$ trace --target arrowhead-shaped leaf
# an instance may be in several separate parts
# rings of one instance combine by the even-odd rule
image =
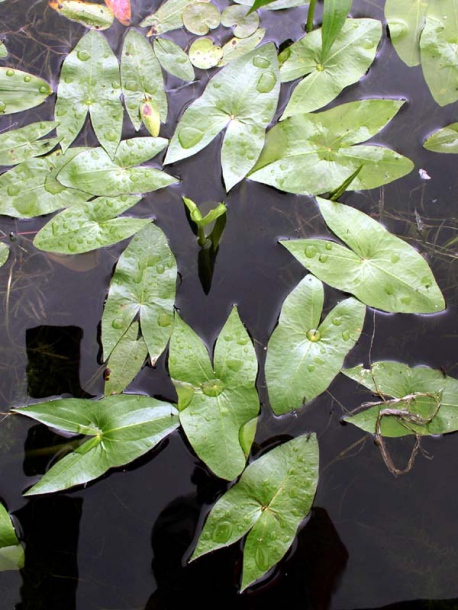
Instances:
[[[154,42],[154,52],[163,69],[180,79],[187,81],[193,81],[195,77],[194,69],[189,59],[188,55],[184,52],[182,48],[172,41],[164,38],[157,38]]]
[[[454,123],[438,130],[428,137],[424,144],[424,148],[434,152],[443,153],[458,154],[458,123]]]
[[[216,475],[227,480],[232,480],[240,474],[245,467],[247,446],[242,446],[240,438],[244,427],[255,419],[259,410],[259,401],[255,385],[257,370],[257,360],[253,345],[234,307],[217,340],[212,364],[207,350],[202,341],[191,328],[176,315],[175,327],[170,342],[169,369],[179,397],[180,422],[193,448],[197,454]]]
[[[169,148],[165,162],[172,163],[197,153],[210,143],[220,131],[227,127],[222,149],[221,160],[226,190],[229,190],[243,178],[254,166],[264,143],[265,129],[273,117],[277,105],[280,86],[277,57],[274,45],[270,42],[233,61],[212,78],[201,97],[193,103],[184,113],[179,122]],[[244,82],[243,88],[233,86],[235,82]]]
[[[122,466],[129,463],[148,452],[179,425],[176,411],[172,405],[146,396],[128,395],[114,395],[95,401],[84,399],[65,399],[52,401],[16,409],[14,411],[59,430],[92,437],[55,464],[25,495],[32,495],[55,492],[86,483],[99,477],[111,468]]]
[[[307,516],[312,506],[318,482],[318,466],[319,458],[318,445],[315,434],[299,437],[277,447],[250,464],[243,473],[239,480],[213,507],[207,519],[191,560],[214,550],[231,545],[249,532],[244,547],[242,591],[264,576],[277,562],[281,560],[291,546],[301,521]]]
[[[420,36],[424,26],[428,3],[423,0],[386,0],[385,9],[385,16],[388,24],[391,41],[400,58],[409,66],[415,66],[420,64]]]
[[[10,517],[4,506],[0,502],[0,571],[17,570],[24,568],[24,550],[19,541],[16,534]]]
[[[107,363],[104,392],[105,395],[115,394],[119,394],[130,384],[142,367],[146,359],[148,352],[146,344],[143,337],[139,336],[139,324],[135,321],[128,329],[113,350]]]
[[[166,237],[160,229],[152,223],[136,234],[119,259],[111,283],[102,319],[102,341],[105,361],[131,325],[135,317],[139,315],[142,334],[147,345],[151,360],[155,362],[166,346],[172,331],[177,272],[175,259],[168,245]]]
[[[302,239],[281,242],[304,266],[320,279],[331,286],[354,295],[365,304],[385,311],[405,313],[433,313],[443,310],[445,306],[444,299],[424,258],[412,247],[397,237],[391,234],[379,223],[365,214],[346,205],[318,198],[319,207],[327,225],[349,248],[325,239]]]
[[[57,123],[48,121],[33,123],[21,128],[4,132],[0,136],[0,165],[5,166],[11,166],[23,162],[30,158],[43,155],[51,151],[58,144],[59,138],[40,139],[56,127]]]
[[[368,432],[375,433],[380,410],[389,409],[393,411],[393,415],[383,417],[380,422],[380,434],[386,437],[398,437],[410,434],[425,435],[445,434],[458,430],[458,380],[444,375],[441,371],[422,366],[411,368],[403,363],[379,361],[374,363],[370,369],[366,369],[361,365],[348,369],[343,369],[342,373],[365,387],[372,392],[371,402],[373,406],[345,418],[349,422]],[[428,423],[420,424],[400,415],[396,416],[394,412],[403,410],[426,419],[437,413]],[[375,405],[374,393],[380,397]]]
[[[121,138],[123,115],[123,110],[120,98],[121,87],[118,61],[103,35],[95,31],[90,31],[80,39],[78,43],[64,61],[59,81],[55,111],[55,116],[58,123],[57,133],[61,140],[61,145],[64,152],[76,138],[83,126],[89,111],[93,128],[99,141],[112,158]]]
[[[0,67],[0,114],[12,114],[32,108],[42,103],[53,91],[51,87],[45,80],[23,71],[5,67]]]
[[[402,106],[403,101],[383,99],[368,99],[342,105],[320,113],[296,115],[278,124],[268,132],[265,145],[260,157],[249,177],[253,180],[273,186],[283,191],[301,194],[318,194],[333,191],[360,168],[359,172],[349,186],[349,190],[369,189],[388,183],[409,173],[414,164],[408,159],[389,149],[373,145],[359,145],[373,136],[389,122]]]
[[[321,282],[311,275],[307,275],[285,300],[278,323],[268,343],[265,369],[267,386],[271,405],[274,412],[279,415],[296,409],[325,391],[342,367],[344,359],[359,338],[365,318],[365,306],[352,297],[339,303],[320,324],[324,299],[324,291]]]

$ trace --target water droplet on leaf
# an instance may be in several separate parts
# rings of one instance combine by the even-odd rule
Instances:
[[[277,77],[273,72],[269,71],[262,74],[257,83],[256,88],[258,92],[263,93],[267,93],[271,91],[274,87],[277,81]]]
[[[85,50],[81,50],[77,52],[77,56],[80,61],[85,61],[89,60],[91,56],[89,52]]]
[[[202,131],[191,127],[186,127],[178,133],[178,139],[181,145],[184,149],[188,149],[193,147],[201,140],[204,135]]]
[[[218,523],[215,528],[212,535],[213,540],[218,543],[223,544],[227,542],[230,538],[232,533],[232,527],[231,523],[225,521],[221,521],[223,522]]]
[[[321,335],[318,329],[312,329],[308,331],[307,331],[306,335],[309,340],[313,342],[316,342],[320,340],[321,339]]]
[[[261,68],[266,68],[270,66],[271,64],[270,60],[265,57],[258,55],[257,55],[253,58],[252,62],[254,66]]]
[[[122,319],[120,318],[115,318],[112,323],[112,327],[115,329],[119,329],[123,328],[124,324]]]

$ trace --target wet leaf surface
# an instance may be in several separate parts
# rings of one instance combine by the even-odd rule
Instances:
[[[409,66],[415,66],[420,64],[420,37],[424,26],[428,4],[425,0],[386,0],[385,9],[385,15],[389,29],[391,41],[400,58]]]
[[[458,154],[458,123],[454,123],[438,130],[428,137],[424,144],[424,148],[430,151],[441,153],[445,153]]]
[[[128,329],[113,350],[107,363],[104,391],[104,395],[119,394],[128,386],[138,373],[145,362],[148,353],[148,349],[144,340],[139,334],[139,324],[135,321]]]
[[[194,2],[188,4],[184,10],[182,16],[184,27],[190,32],[197,35],[206,35],[210,29],[214,29],[219,26],[221,19],[221,15],[218,8],[210,2]]]
[[[10,517],[4,506],[0,502],[0,571],[15,570],[21,570],[24,566],[24,550],[19,541],[16,534]]]
[[[259,18],[256,12],[248,13],[248,7],[233,5],[226,8],[222,13],[221,24],[227,27],[233,27],[234,35],[238,38],[246,38],[252,35],[259,28]]]
[[[182,17],[184,9],[190,4],[190,0],[166,0],[159,8],[158,10],[148,16],[141,22],[140,27],[146,27],[150,25],[151,29],[148,34],[150,36],[155,36],[183,27],[183,21]]]
[[[38,77],[23,71],[8,67],[0,67],[0,115],[10,114],[19,112],[33,108],[43,103],[46,98],[53,93],[51,86],[44,80]]]
[[[192,65],[201,69],[208,69],[217,66],[222,57],[223,53],[222,48],[218,45],[214,44],[213,40],[209,38],[199,38],[192,43],[189,49],[189,58]]]
[[[262,41],[266,32],[264,28],[258,28],[254,34],[246,38],[239,38],[235,37],[231,39],[222,47],[223,55],[222,59],[219,61],[218,66],[225,66],[231,61],[236,59],[254,50]]]
[[[163,69],[175,76],[185,81],[193,81],[195,76],[193,67],[188,56],[179,45],[170,40],[163,38],[157,38],[154,42],[154,52]]]
[[[322,60],[328,57],[330,51],[334,44],[346,21],[347,16],[352,6],[352,0],[327,0],[324,2],[322,22]],[[371,41],[364,41],[366,42],[365,46]]]
[[[100,4],[78,0],[58,0],[49,2],[49,6],[66,18],[92,29],[101,30],[107,29],[113,24],[114,18],[113,12],[105,6]]]
[[[41,139],[56,127],[57,123],[49,121],[44,121],[30,124],[18,129],[10,130],[0,134],[0,165],[5,166],[11,166],[22,162],[30,158],[43,155],[51,151],[58,143],[58,138]]]

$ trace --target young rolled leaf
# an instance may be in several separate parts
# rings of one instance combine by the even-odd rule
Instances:
[[[314,434],[296,438],[275,448],[250,464],[243,473],[238,482],[215,504],[207,518],[196,548],[191,558],[193,560],[209,552],[231,545],[249,532],[244,545],[243,560],[242,591],[261,578],[282,559],[290,547],[296,535],[299,525],[308,514],[312,506],[318,482],[319,470],[319,452],[316,438]]]
[[[114,395],[96,401],[85,399],[64,399],[46,402],[27,407],[13,409],[14,412],[27,416],[59,431],[85,435],[91,437],[74,451],[67,455],[48,470],[41,480],[23,495],[27,496],[54,492],[84,484],[101,476],[111,468],[122,466],[131,462],[151,450],[164,438],[179,426],[176,409],[171,405],[146,396],[128,395]]]
[[[410,67],[415,66],[420,64],[420,37],[424,26],[428,4],[425,0],[386,0],[385,9],[385,16],[388,24],[390,37],[392,43],[397,53],[403,62]]]
[[[364,321],[366,306],[352,298],[340,302],[321,323],[324,295],[322,283],[311,275],[307,275],[288,296],[283,304],[278,324],[269,340],[265,367],[267,387],[273,412],[278,415],[297,409],[325,391],[342,367],[345,357],[359,339]]]
[[[57,131],[64,152],[75,139],[83,127],[88,111],[91,119],[92,126],[99,141],[112,158],[121,138],[123,115],[123,110],[120,98],[121,86],[118,62],[103,34],[92,30],[82,37],[63,63],[58,88],[55,115],[58,124]]]
[[[139,324],[135,321],[128,329],[113,350],[107,363],[105,378],[104,395],[120,394],[131,382],[135,377],[145,362],[148,352],[146,344],[143,337],[139,336]]]
[[[321,280],[333,287],[352,294],[367,305],[389,312],[410,313],[435,313],[444,309],[445,305],[441,292],[426,261],[414,248],[386,230],[382,225],[362,212],[342,204],[318,198],[317,202],[326,223],[332,232],[346,244],[348,248],[330,240],[320,239],[303,239],[280,242],[310,271]]]
[[[218,477],[229,480],[236,478],[245,467],[248,447],[241,442],[244,426],[251,425],[259,412],[259,401],[255,385],[257,372],[257,360],[253,345],[234,307],[217,340],[212,361],[204,344],[194,331],[176,314],[175,325],[170,342],[169,371],[176,388],[179,400],[180,422],[195,452]]]
[[[153,101],[159,111],[161,121],[165,124],[167,117],[167,103],[161,67],[150,43],[144,36],[132,28],[127,34],[124,41],[121,59],[121,80],[124,99],[128,114],[136,130],[140,129],[142,123],[141,108],[145,102]]]
[[[145,138],[134,138],[121,142],[113,159],[100,147],[87,150],[78,155],[62,169],[58,175],[59,182],[65,186],[74,188],[95,195],[107,195],[111,197],[128,194],[146,193],[165,187],[178,181],[177,179],[157,169],[148,166],[132,167],[139,163],[143,163],[157,154],[167,145],[167,139],[157,138],[143,137]]]
[[[0,502],[0,571],[17,570],[24,568],[24,550],[19,541],[16,534],[10,517],[5,507]]]
[[[131,0],[105,0],[105,3],[110,10],[118,20],[121,23],[126,26],[129,26],[131,21]]]
[[[90,195],[81,191],[65,187],[55,179],[61,168],[84,149],[80,148],[73,148],[63,155],[59,150],[44,157],[30,159],[19,164],[15,167],[0,176],[0,214],[7,215],[18,218],[30,218],[50,213],[60,209],[86,201]]]
[[[458,123],[454,123],[438,130],[428,137],[423,146],[426,149],[434,152],[443,153],[458,154]]]
[[[373,62],[382,33],[381,22],[373,19],[347,19],[332,46],[324,55],[322,48],[325,44],[322,40],[323,30],[315,30],[283,51],[279,58],[282,63],[280,72],[283,83],[307,75],[294,90],[282,116],[282,120],[290,116],[316,110],[326,105],[338,96],[344,88],[359,81]]]
[[[390,409],[395,413],[383,417],[379,423],[381,435],[385,437],[397,437],[413,434],[421,436],[450,433],[458,430],[458,380],[444,375],[441,371],[422,366],[411,368],[405,364],[397,362],[380,361],[374,363],[370,369],[366,369],[361,365],[348,369],[343,369],[342,373],[371,391],[370,401],[373,406],[346,417],[345,420],[364,430],[373,434],[377,432],[377,422],[381,410]],[[397,417],[395,411],[405,411],[424,419],[425,423],[416,423],[414,418],[403,417],[400,413]],[[378,394],[379,399],[373,397]]]
[[[0,241],[0,267],[2,267],[7,261],[9,257],[10,251],[9,247],[4,243]]]
[[[273,117],[277,106],[280,84],[277,56],[273,43],[269,43],[232,62],[213,77],[200,98],[191,104],[182,116],[170,144],[165,163],[172,163],[197,153],[210,143],[220,131],[227,127],[223,143],[221,158],[224,181],[228,191],[243,178],[254,166],[264,143],[265,129]],[[244,88],[234,87],[234,82],[244,82]]]
[[[5,166],[10,166],[15,165],[33,157],[41,156],[51,151],[59,142],[58,138],[41,139],[56,127],[57,123],[49,121],[42,121],[44,122],[33,123],[21,128],[7,131],[0,135],[0,165]]]
[[[458,10],[458,0],[443,0],[439,2],[429,1],[425,23],[420,39],[421,63],[424,77],[434,99],[441,107],[458,100],[458,63],[456,59],[458,49],[457,36]]]
[[[151,28],[147,36],[155,36],[183,27],[182,15],[184,10],[193,0],[166,0],[159,8],[156,12],[149,15],[141,22],[140,26],[145,27],[150,26]]]
[[[163,69],[173,75],[185,81],[193,81],[195,77],[194,69],[187,54],[177,44],[170,40],[163,38],[157,38],[154,42],[154,52]]]
[[[106,6],[81,0],[50,0],[49,6],[65,17],[73,21],[92,29],[101,30],[107,29],[113,24],[114,18],[113,12]]]
[[[152,223],[136,234],[119,259],[111,283],[102,318],[102,340],[104,360],[107,360],[113,350],[131,325],[135,317],[139,316],[142,335],[147,345],[150,358],[154,364],[165,348],[172,332],[177,270],[175,260],[163,232]]]
[[[413,169],[413,162],[392,150],[380,146],[360,144],[374,135],[388,123],[402,106],[403,101],[384,99],[367,99],[341,105],[320,113],[295,115],[273,127],[268,133],[261,155],[249,177],[254,180],[291,193],[315,195],[335,190],[362,166],[361,170],[349,186],[349,190],[371,189],[386,184],[407,174]]]
[[[0,67],[0,115],[10,114],[19,112],[30,109],[41,104],[47,97],[53,93],[52,87],[44,80],[38,77],[23,71],[7,67]]]
[[[346,21],[347,16],[352,6],[352,0],[324,0],[322,31],[322,60],[328,57],[328,54],[335,41],[342,29]]]
[[[55,252],[63,254],[78,254],[91,251],[105,246],[109,246],[130,237],[151,222],[149,219],[122,217],[117,216],[139,202],[141,198],[124,196],[119,198],[109,197],[101,197],[91,201],[74,205],[52,218],[36,235],[33,242],[38,249],[50,252]]]

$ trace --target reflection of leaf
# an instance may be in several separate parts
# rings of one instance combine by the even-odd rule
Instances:
[[[296,115],[278,124],[268,132],[265,145],[260,157],[249,178],[273,186],[283,191],[302,194],[318,194],[335,190],[361,166],[361,170],[349,186],[349,190],[369,189],[388,183],[409,173],[414,164],[408,159],[389,149],[373,145],[359,145],[374,135],[390,121],[402,105],[403,101],[384,99],[368,99],[341,105],[320,113]]]
[[[424,0],[386,0],[385,9],[385,15],[388,25],[390,34],[390,38],[396,51],[402,60],[409,66],[415,66],[420,64],[420,52],[419,43],[421,32],[424,26],[426,12],[428,5]]]
[[[367,305],[389,312],[416,313],[431,313],[443,310],[445,306],[442,295],[424,258],[412,247],[394,235],[390,234],[382,225],[362,212],[345,205],[318,198],[319,207],[327,225],[349,248],[325,239],[301,239],[281,242],[303,265],[324,282],[335,288],[351,293]]]
[[[220,131],[227,127],[221,154],[224,181],[227,191],[240,181],[251,169],[255,163],[263,146],[266,126],[273,118],[277,104],[280,85],[276,52],[273,44],[269,43],[233,61],[212,78],[201,97],[188,107],[182,116],[170,144],[165,163],[171,163],[188,157],[200,151],[212,141]],[[243,87],[234,87],[234,82],[243,83]]]
[[[170,40],[163,38],[157,38],[154,42],[154,51],[158,60],[163,68],[165,70],[176,77],[186,81],[192,81],[195,77],[194,70],[188,56],[177,44]]]
[[[142,336],[139,337],[139,323],[134,321],[117,344],[111,354],[107,364],[104,392],[105,395],[118,394],[122,392],[130,383],[135,377],[140,370],[146,359],[148,352],[146,344]]]
[[[319,456],[316,435],[308,435],[296,438],[275,448],[250,464],[243,473],[238,482],[218,500],[208,516],[191,561],[207,553],[233,544],[249,532],[244,547],[242,591],[265,575],[275,564],[283,558],[293,541],[300,523],[308,514],[312,506],[318,482],[318,466]]]
[[[453,123],[433,133],[424,143],[424,148],[434,152],[458,154],[458,123]]]
[[[105,361],[130,326],[135,317],[139,315],[142,334],[148,347],[151,360],[155,362],[166,346],[173,328],[173,309],[175,294],[177,269],[175,260],[162,231],[152,223],[136,234],[119,259],[111,283],[102,319],[102,341]]]
[[[113,160],[109,156],[101,147],[87,150],[78,155],[62,169],[57,178],[63,185],[81,190],[94,195],[107,195],[112,196],[151,192],[177,182],[177,179],[157,169],[147,166],[132,167],[153,157],[167,145],[167,139],[147,137],[143,138],[134,138],[121,142]]]
[[[37,123],[33,123],[21,128],[7,131],[0,135],[0,165],[5,166],[12,166],[33,157],[44,155],[53,149],[58,143],[58,138],[40,139],[56,127],[57,123],[49,121],[44,121]]]
[[[258,415],[259,403],[255,385],[257,370],[257,360],[253,345],[234,307],[217,340],[212,363],[205,345],[192,329],[176,315],[175,326],[170,342],[169,370],[177,391],[179,400],[180,422],[194,450],[210,469],[219,477],[230,480],[238,476],[245,467],[246,457],[245,448],[241,446],[240,435],[243,427]]]
[[[149,451],[178,426],[177,413],[173,406],[150,397],[133,395],[115,395],[96,401],[72,398],[52,401],[13,410],[61,431],[87,435],[91,438],[56,463],[25,495],[32,495],[55,492],[86,483],[99,477],[111,468],[122,466],[131,462]]]
[[[281,118],[316,110],[324,106],[334,99],[346,87],[357,82],[366,72],[373,61],[382,32],[381,24],[378,20],[368,19],[347,19],[332,47],[326,55],[322,55],[322,29],[312,32],[289,47],[280,56],[280,61],[284,60],[280,71],[283,83],[307,75],[296,87]]]
[[[0,571],[13,570],[18,570],[24,568],[24,551],[17,537],[10,517],[4,506],[0,502]]]
[[[58,88],[55,115],[58,124],[57,133],[61,140],[62,149],[65,151],[78,135],[83,126],[89,111],[92,125],[99,141],[112,158],[121,138],[123,111],[120,96],[121,88],[118,62],[108,43],[101,33],[91,31],[82,37],[63,63]]]
[[[31,74],[16,69],[4,67],[0,67],[0,115],[16,113],[22,111],[32,108],[42,103],[47,97],[53,93],[51,86],[44,80]]]
[[[340,302],[320,324],[324,298],[324,293],[322,283],[311,275],[307,275],[285,300],[278,323],[268,343],[266,366],[266,381],[272,408],[277,415],[292,411],[322,393],[340,371],[345,357],[359,338],[364,321],[365,309],[363,304],[352,298]]]
[[[121,197],[117,198],[101,197],[91,201],[74,205],[54,217],[38,232],[33,241],[35,247],[45,251],[66,254],[78,254],[114,244],[131,236],[145,226],[151,220],[117,216],[140,201],[140,197]]]
[[[99,30],[104,30],[108,28],[113,24],[114,16],[112,12],[105,6],[91,2],[86,2],[82,0],[50,0],[49,6],[65,17],[89,28]]]
[[[390,408],[395,411],[404,410],[428,419],[437,410],[436,414],[428,424],[418,424],[406,418],[385,416],[380,422],[381,434],[386,437],[397,437],[412,434],[425,435],[442,434],[458,431],[458,380],[444,376],[441,371],[422,366],[411,368],[401,362],[374,362],[371,369],[366,369],[361,365],[348,369],[343,369],[342,373],[370,390],[372,394],[371,401],[374,405],[344,419],[368,432],[375,433],[379,410]],[[375,405],[374,393],[381,396]],[[392,398],[399,401],[389,402]],[[416,395],[415,399],[409,398]],[[440,405],[437,411],[438,401]]]

